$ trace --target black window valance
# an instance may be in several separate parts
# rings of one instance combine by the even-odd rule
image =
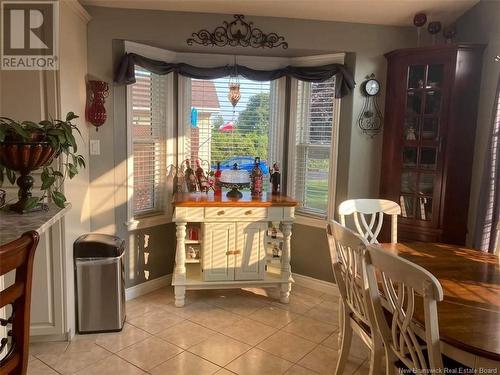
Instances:
[[[256,81],[268,81],[278,79],[284,76],[292,77],[303,81],[312,82],[319,82],[324,81],[334,76],[336,80],[335,91],[335,97],[340,98],[350,93],[355,86],[355,82],[351,73],[343,64],[334,64],[312,67],[300,67],[288,66],[283,68],[272,70],[256,70],[241,65],[216,67],[211,68],[197,67],[182,63],[170,63],[152,59],[133,53],[126,53],[122,58],[115,72],[115,82],[119,84],[132,84],[136,82],[135,77],[135,65],[139,66],[155,74],[164,75],[172,72],[176,72],[181,75],[191,78],[200,79],[214,79],[228,76],[236,72],[245,78]]]

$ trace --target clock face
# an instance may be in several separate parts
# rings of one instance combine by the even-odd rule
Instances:
[[[372,96],[377,95],[380,89],[380,85],[378,81],[374,79],[369,79],[371,80],[367,80],[365,84],[364,89],[367,95]]]

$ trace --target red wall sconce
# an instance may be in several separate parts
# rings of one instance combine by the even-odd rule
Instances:
[[[107,97],[109,93],[109,86],[107,82],[94,80],[89,80],[87,83],[87,98],[85,114],[86,116],[86,120],[96,127],[96,130],[106,122],[107,116],[106,110],[104,104]]]

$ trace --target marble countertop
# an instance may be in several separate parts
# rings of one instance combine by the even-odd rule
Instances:
[[[35,230],[40,234],[44,232],[60,219],[71,209],[71,205],[67,203],[66,208],[62,209],[53,204],[49,204],[49,209],[46,211],[41,211],[24,214],[20,214],[7,210],[9,209],[0,210],[0,244],[5,244],[19,238],[24,233],[31,230]]]

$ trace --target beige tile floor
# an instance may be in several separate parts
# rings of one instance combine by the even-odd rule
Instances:
[[[33,343],[30,347],[29,375],[85,374],[94,375],[132,375],[139,374],[172,375],[239,374],[243,375],[290,374],[333,374],[338,356],[338,297],[294,285],[290,305],[279,304],[275,289],[255,289],[200,291],[187,291],[186,307],[176,308],[173,304],[173,287],[168,287],[127,302],[127,321],[122,332],[90,335],[79,335],[69,343]],[[345,375],[363,375],[368,373],[368,350],[360,340],[354,341]]]

